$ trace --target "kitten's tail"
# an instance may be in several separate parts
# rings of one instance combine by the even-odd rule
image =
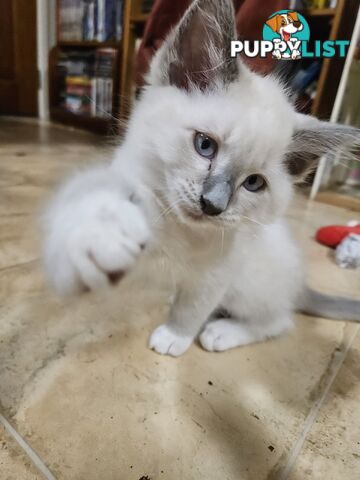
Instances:
[[[305,287],[298,306],[299,311],[305,314],[337,320],[346,320],[356,322],[360,322],[360,301],[338,296],[326,295],[315,291],[307,287]]]

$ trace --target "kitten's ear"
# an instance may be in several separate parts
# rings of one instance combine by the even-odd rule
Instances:
[[[319,160],[323,155],[339,153],[349,159],[354,158],[359,153],[360,141],[360,130],[354,127],[321,121],[308,115],[296,114],[297,125],[285,158],[285,163],[288,171],[293,177],[295,183],[300,182],[313,170],[317,167]]]
[[[154,58],[151,68],[149,79],[150,84],[172,85],[182,89],[189,90],[193,88],[198,88],[202,90],[228,84],[236,79],[238,74],[238,64],[236,59],[230,57],[231,41],[236,39],[235,17],[232,0],[194,0],[179,24],[169,36]]]

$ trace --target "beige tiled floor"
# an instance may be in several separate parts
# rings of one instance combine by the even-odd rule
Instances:
[[[300,478],[306,480],[315,478],[331,480],[360,478],[360,425],[359,421],[360,407],[360,338],[358,334],[352,347],[341,366],[338,374],[331,388],[325,404],[320,412],[312,429],[306,439],[302,453],[297,462],[289,480]]]
[[[148,333],[166,316],[165,291],[126,292],[121,298],[114,294],[92,295],[64,304],[49,293],[42,277],[39,259],[39,239],[36,217],[55,181],[79,165],[88,163],[103,150],[99,139],[83,133],[2,120],[0,129],[0,413],[7,418],[58,480],[137,480],[146,475],[151,479],[262,480],[318,480],[358,479],[360,470],[360,339],[357,325],[298,316],[297,328],[288,336],[267,343],[218,354],[204,352],[196,345],[181,359],[157,356],[146,348]],[[289,219],[305,251],[309,283],[324,291],[351,294],[360,298],[360,272],[343,271],[335,265],[328,250],[313,241],[313,233],[318,226],[332,222],[343,222],[354,217],[353,213],[297,198],[289,214]],[[2,429],[0,433],[0,479],[44,479],[13,439]]]
[[[4,428],[0,425],[0,478],[4,480],[40,480],[43,478],[32,463],[30,459],[10,436],[6,432]]]

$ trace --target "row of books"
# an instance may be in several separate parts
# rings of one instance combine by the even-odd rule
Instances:
[[[116,50],[111,48],[104,48],[86,52],[78,51],[62,52],[57,65],[57,69],[61,84],[60,103],[63,109],[78,115],[98,117],[108,117],[112,115],[113,95],[113,75],[116,59]]]
[[[122,36],[122,28],[123,0],[59,0],[59,36],[61,41],[97,41],[102,42],[112,40],[121,40]]]
[[[305,61],[300,61],[295,63],[294,72],[293,70],[289,84],[293,92],[295,104],[298,110],[303,113],[310,113],[312,104],[316,95],[319,77],[321,69],[321,64],[317,59],[311,62]]]
[[[336,8],[337,4],[337,0],[290,0],[289,3],[289,9],[294,10],[302,10],[310,8],[320,9],[329,8]]]

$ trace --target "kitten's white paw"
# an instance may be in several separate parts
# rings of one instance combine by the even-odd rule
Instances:
[[[63,212],[63,222],[58,220],[55,231],[48,240],[46,260],[48,274],[56,290],[61,294],[66,294],[78,292],[84,289],[96,289],[107,286],[118,281],[130,270],[138,256],[145,247],[149,239],[149,230],[142,212],[137,205],[128,200],[124,200],[113,194],[101,193],[93,196],[87,201]]]
[[[176,357],[181,356],[191,345],[193,341],[193,338],[179,335],[172,330],[169,326],[164,324],[157,327],[151,335],[149,341],[149,348],[155,350],[157,353],[170,355]]]
[[[224,320],[219,320],[208,323],[199,338],[200,342],[204,349],[211,351],[224,351],[238,346],[247,344],[253,341],[252,337],[248,331],[240,324],[234,321]]]

